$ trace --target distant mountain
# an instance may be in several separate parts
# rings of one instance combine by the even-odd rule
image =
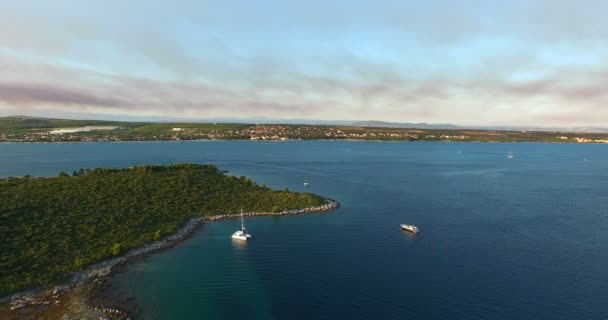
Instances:
[[[405,123],[393,122],[377,121],[371,120],[373,121],[361,121],[352,123],[353,126],[376,127],[401,128],[424,129],[463,129],[465,128],[456,125],[448,124],[439,124],[417,123]]]
[[[31,116],[19,115],[11,115],[4,117],[0,117],[0,119],[7,119],[26,120],[61,120],[59,119],[50,118],[42,117]]]
[[[528,127],[506,126],[474,126],[470,127],[466,127],[467,129],[484,130],[514,131],[528,131],[551,132],[561,132],[584,133],[608,133],[608,128],[592,127]]]
[[[580,127],[578,128],[573,128],[565,129],[569,132],[575,132],[594,133],[608,133],[608,128],[590,127]]]
[[[488,130],[511,131],[530,131],[553,132],[567,132],[590,133],[608,133],[608,128],[594,127],[535,127],[513,126],[462,126],[450,124],[439,124],[390,122],[369,120],[371,121],[360,121],[351,123],[353,126],[372,127],[399,128],[426,129],[446,129],[463,130],[467,129],[472,130]]]
[[[291,119],[283,119],[259,117],[240,118],[236,117],[197,118],[175,117],[149,117],[104,115],[100,114],[86,116],[83,114],[69,114],[69,116],[62,118],[39,116],[34,116],[18,115],[6,117],[0,117],[0,127],[6,126],[6,121],[11,120],[21,120],[21,123],[27,122],[32,123],[55,123],[68,120],[74,120],[89,123],[99,122],[110,123],[128,122],[131,123],[143,122],[148,123],[231,123],[254,124],[290,124],[313,125],[357,126],[361,127],[428,129],[477,130],[522,131],[561,132],[596,133],[608,133],[608,127],[546,127],[524,126],[506,126],[494,125],[482,126],[464,125],[394,122],[371,120],[364,121],[342,120]],[[94,120],[81,120],[83,119],[96,119]]]

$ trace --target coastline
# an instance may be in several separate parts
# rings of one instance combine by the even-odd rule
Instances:
[[[190,219],[172,235],[140,247],[132,249],[120,256],[100,261],[69,275],[68,281],[53,288],[37,288],[11,294],[0,298],[0,318],[15,319],[35,319],[44,313],[60,310],[73,310],[73,304],[78,304],[78,311],[73,317],[78,319],[84,315],[112,319],[129,319],[128,313],[118,308],[108,308],[103,302],[104,291],[108,289],[107,280],[111,278],[113,274],[129,263],[134,262],[149,255],[174,246],[188,239],[207,222],[239,218],[240,214],[224,214],[205,217],[196,217]],[[325,203],[319,206],[273,212],[247,212],[242,214],[249,217],[256,216],[283,216],[325,212],[339,208],[340,203],[324,196]],[[91,305],[94,300],[99,301]],[[72,319],[69,315],[66,319]]]
[[[173,142],[177,143],[184,142],[211,142],[234,141],[243,142],[266,143],[278,143],[294,141],[310,141],[323,142],[338,141],[361,142],[417,143],[480,143],[503,144],[537,143],[546,144],[559,144],[578,145],[576,144],[605,145],[608,143],[604,142],[588,142],[566,141],[498,141],[489,140],[485,141],[479,140],[469,140],[465,141],[449,140],[392,140],[388,139],[384,140],[380,139],[300,139],[278,140],[261,140],[239,139],[193,139],[177,140],[169,139],[167,140],[118,140],[96,141],[0,141],[0,144],[84,144],[107,143],[154,143]]]

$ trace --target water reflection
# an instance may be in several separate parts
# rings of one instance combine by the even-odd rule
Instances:
[[[241,252],[246,248],[247,242],[247,241],[235,239],[231,238],[233,247],[237,252]]]
[[[405,237],[410,240],[414,240],[416,238],[422,236],[419,234],[414,234],[414,233],[401,229],[403,230],[400,230],[404,236]]]

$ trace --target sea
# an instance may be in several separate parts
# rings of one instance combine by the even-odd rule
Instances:
[[[241,222],[234,220],[207,223],[192,238],[173,248],[147,257],[113,276],[113,295],[132,298],[140,307],[135,319],[583,319],[608,319],[608,145],[584,144],[303,141],[263,142],[233,141],[192,141],[180,142],[82,143],[46,144],[0,144],[0,176],[54,176],[60,171],[71,172],[77,168],[111,167],[188,162],[214,164],[231,175],[244,176],[272,188],[314,193],[338,200],[342,207],[332,212],[296,216],[247,218],[246,223],[253,238],[244,243],[229,238]],[[422,232],[416,236],[400,229],[400,223],[417,225]]]

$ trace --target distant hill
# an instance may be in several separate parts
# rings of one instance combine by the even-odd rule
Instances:
[[[556,128],[556,129],[552,131],[578,132],[585,133],[608,133],[608,128],[590,127],[577,127],[573,128]]]
[[[0,133],[17,132],[24,132],[33,129],[48,129],[70,127],[92,126],[113,125],[120,126],[129,124],[130,123],[112,121],[96,120],[71,120],[61,119],[45,118],[25,116],[11,116],[9,117],[0,117]]]
[[[608,133],[608,128],[592,127],[527,127],[505,126],[488,126],[486,127],[482,126],[477,127],[466,127],[467,129],[484,130],[514,131],[525,131],[552,132],[559,132],[582,133]]]
[[[79,126],[112,125],[133,128],[159,124],[173,124],[177,125],[192,124],[226,123],[237,124],[269,124],[286,125],[293,124],[330,126],[334,125],[344,126],[386,128],[424,129],[435,130],[484,130],[517,131],[560,132],[587,133],[608,133],[608,127],[545,127],[523,126],[471,126],[448,124],[413,123],[405,122],[393,122],[372,120],[360,121],[338,120],[285,119],[261,118],[210,118],[206,119],[190,118],[163,118],[159,117],[151,118],[129,117],[114,121],[108,118],[93,120],[64,119],[17,115],[6,117],[0,117],[0,132],[5,132],[13,130],[24,130],[36,128],[59,128],[69,126]]]
[[[462,129],[464,128],[456,125],[448,124],[439,124],[417,123],[406,123],[392,122],[376,121],[370,120],[372,121],[365,121],[355,122],[352,124],[353,126],[374,127],[399,128],[425,129]]]
[[[463,130],[467,129],[472,130],[488,130],[511,131],[529,131],[552,132],[568,132],[591,133],[608,133],[608,128],[594,127],[540,127],[508,126],[462,126],[450,124],[439,124],[417,123],[409,123],[376,121],[373,120],[369,121],[361,121],[352,123],[353,126],[369,127],[402,128],[423,129],[440,129]]]

